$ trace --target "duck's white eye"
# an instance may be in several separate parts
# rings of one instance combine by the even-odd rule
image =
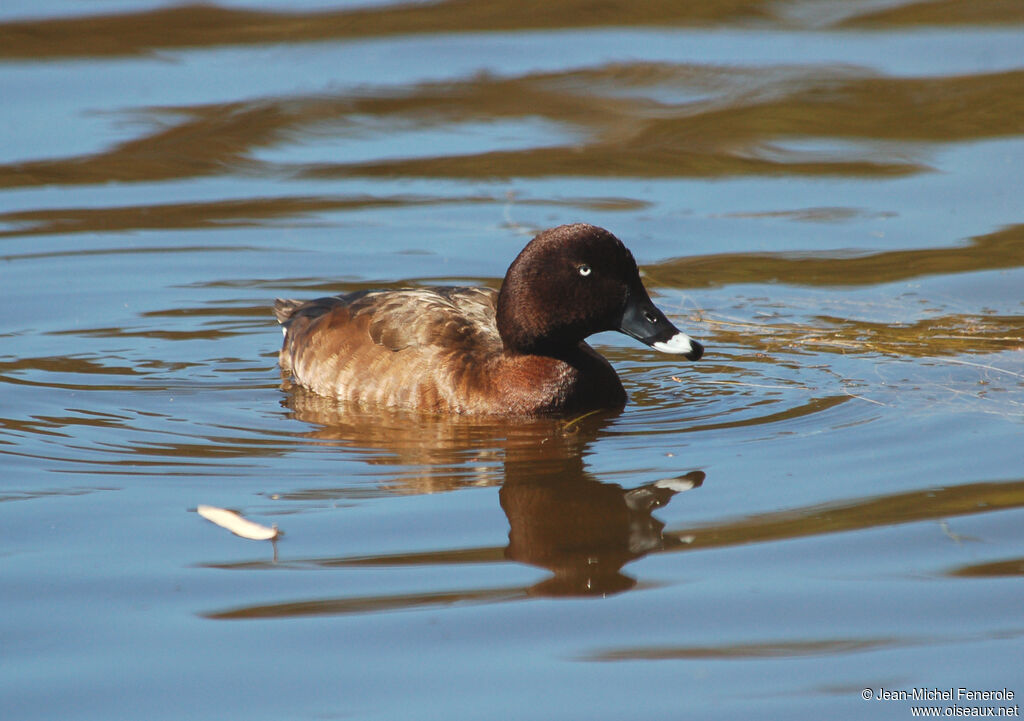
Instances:
[[[592,269],[588,264],[582,264],[577,267],[577,269],[580,275],[585,277],[591,275]]]

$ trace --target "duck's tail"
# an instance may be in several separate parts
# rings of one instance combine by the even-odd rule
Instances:
[[[306,301],[277,298],[274,304],[274,313],[279,323],[283,325],[287,323],[292,317],[295,311],[300,307],[306,303]]]

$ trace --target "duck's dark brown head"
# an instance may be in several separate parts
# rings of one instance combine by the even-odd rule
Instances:
[[[643,285],[633,256],[620,240],[607,230],[587,224],[572,224],[546,230],[535,237],[514,260],[507,273],[498,300],[497,323],[504,345],[509,352],[549,354],[576,347],[585,337],[601,331],[619,330],[660,351],[681,354],[694,361],[703,354],[703,347],[678,330],[653,303]]]

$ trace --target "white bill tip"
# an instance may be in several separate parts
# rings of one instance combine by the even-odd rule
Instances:
[[[671,478],[659,480],[654,483],[654,487],[671,490],[675,492],[682,492],[693,489],[696,484],[691,480],[685,477],[680,478]]]
[[[677,333],[666,341],[653,342],[652,347],[661,352],[673,354],[688,354],[694,352],[694,346],[690,337],[683,333]]]

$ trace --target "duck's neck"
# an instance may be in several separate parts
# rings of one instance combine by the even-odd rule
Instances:
[[[551,326],[550,313],[543,312],[534,305],[532,296],[514,293],[514,282],[507,281],[499,293],[496,311],[496,325],[507,355],[540,355],[568,361],[580,356],[583,337],[576,328]]]

